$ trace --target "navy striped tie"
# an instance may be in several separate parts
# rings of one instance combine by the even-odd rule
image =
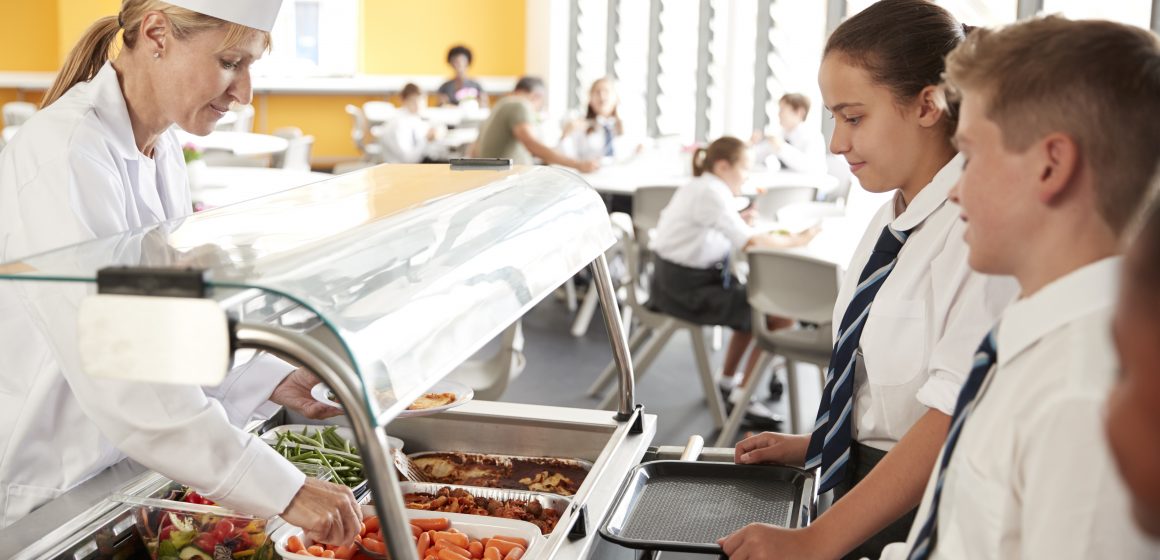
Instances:
[[[938,511],[946,470],[966,419],[973,409],[973,404],[984,382],[997,360],[997,350],[995,342],[995,328],[984,339],[975,355],[971,372],[959,395],[939,466],[939,471],[928,515],[919,533],[908,560],[926,560],[934,550],[937,538],[937,523]]]
[[[909,235],[909,231],[900,232],[886,225],[859,277],[859,283],[843,316],[832,353],[814,430],[809,443],[805,468],[810,469],[821,467],[822,471],[819,493],[829,491],[843,478],[852,440],[851,415],[853,402],[855,362],[861,336],[870,307],[876,295],[897,262],[899,252]]]

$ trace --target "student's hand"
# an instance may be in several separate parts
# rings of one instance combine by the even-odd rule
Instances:
[[[741,211],[740,215],[744,222],[749,225],[753,225],[754,221],[757,217],[757,213],[755,209],[751,207]]]
[[[323,419],[343,414],[342,410],[317,401],[311,394],[311,388],[320,381],[312,372],[304,368],[298,368],[286,377],[273,391],[269,400],[300,413],[311,419]]]
[[[773,432],[764,432],[757,435],[750,436],[738,443],[735,449],[735,464],[748,464],[769,463],[799,466],[804,464],[809,442],[810,434],[804,434],[798,435]]]
[[[304,484],[295,496],[281,516],[286,522],[303,528],[307,537],[315,541],[338,546],[343,546],[352,544],[359,531],[362,517],[360,508],[351,491],[348,487],[307,477]]]
[[[431,142],[437,139],[439,135],[439,130],[435,127],[430,127],[426,135],[426,141]]]
[[[731,560],[801,559],[824,558],[825,554],[814,540],[811,528],[799,529],[789,529],[767,524],[753,523],[717,541]]]
[[[595,171],[600,168],[600,164],[599,160],[585,160],[577,162],[576,168],[579,172],[584,173],[590,173]]]
[[[778,154],[784,146],[785,142],[783,138],[777,135],[775,135],[767,138],[772,148],[773,153]]]

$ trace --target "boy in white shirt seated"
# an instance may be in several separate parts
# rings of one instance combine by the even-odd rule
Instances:
[[[388,163],[419,163],[424,161],[429,144],[438,138],[441,131],[421,118],[420,111],[424,100],[424,96],[418,86],[412,83],[407,83],[401,92],[402,104],[401,110],[387,123],[381,136],[384,160]]]
[[[772,170],[781,169],[802,173],[826,173],[825,141],[819,130],[812,129],[804,124],[810,108],[810,99],[801,93],[786,93],[779,101],[779,121],[781,133],[766,136],[760,131],[755,132],[752,140],[753,144],[755,162]]]
[[[947,59],[947,88],[963,102],[955,141],[968,162],[951,198],[961,204],[971,268],[983,273],[1015,276],[1022,293],[980,345],[969,377],[959,395],[950,429],[904,549],[889,548],[883,557],[918,559],[1154,558],[1155,553],[1131,521],[1125,488],[1116,473],[1101,428],[1105,400],[1119,369],[1109,332],[1120,272],[1119,239],[1160,157],[1160,127],[1138,115],[1160,112],[1160,42],[1145,30],[1105,21],[1075,21],[1050,16],[995,30],[976,30]]]

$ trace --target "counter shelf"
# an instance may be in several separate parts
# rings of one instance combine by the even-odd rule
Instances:
[[[25,299],[59,349],[63,366],[84,370],[75,332],[84,340],[87,326],[77,327],[77,308],[118,289],[108,282],[97,285],[98,271],[110,269],[131,281],[121,294],[154,295],[158,279],[192,269],[201,280],[191,295],[216,303],[223,321],[227,312],[242,319],[229,328],[235,347],[270,352],[312,369],[330,386],[346,410],[389,542],[391,558],[414,559],[399,486],[387,453],[386,424],[419,452],[425,442],[459,440],[463,451],[576,457],[595,464],[540,557],[584,557],[592,544],[594,521],[609,505],[620,477],[641,458],[655,431],[655,417],[645,415],[634,403],[631,363],[603,252],[614,242],[603,201],[577,174],[553,168],[517,166],[507,170],[452,170],[446,165],[383,165],[257,199],[0,265],[0,288]],[[585,266],[591,266],[615,357],[622,368],[617,412],[477,402],[431,417],[393,420],[404,408]],[[188,330],[162,339],[176,348],[168,358],[192,356],[222,342]],[[414,438],[404,434],[466,419],[452,439],[446,431]],[[135,351],[97,358],[143,360]],[[107,313],[99,318],[109,325],[124,321],[121,314]],[[578,520],[584,521],[578,541],[566,537]],[[180,306],[189,299],[150,296]],[[128,275],[112,267],[140,268]]]

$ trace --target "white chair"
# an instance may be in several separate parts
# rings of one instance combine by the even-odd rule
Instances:
[[[4,127],[21,126],[37,111],[37,107],[34,103],[20,101],[12,101],[4,104],[2,110],[4,123]]]
[[[647,298],[642,280],[644,268],[642,264],[643,257],[647,255],[648,232],[658,224],[660,211],[667,205],[677,187],[641,187],[634,193],[633,210],[633,221],[636,242],[634,249],[629,251],[629,273],[631,280],[627,286],[627,303],[639,325],[629,338],[629,346],[633,359],[635,378],[639,381],[648,371],[650,366],[673,335],[679,331],[688,332],[692,344],[698,373],[715,427],[723,427],[725,420],[725,407],[712,372],[703,326],[648,309],[644,304]],[[613,380],[616,374],[616,363],[612,362],[608,365],[588,391],[589,396],[599,396]],[[611,408],[617,396],[616,391],[610,391],[602,403],[602,408]]]
[[[491,401],[498,400],[509,385],[526,367],[526,359],[523,353],[523,340],[521,321],[517,320],[514,324],[507,328],[499,338],[500,346],[499,350],[489,358],[481,360],[468,360],[455,369],[447,378],[473,388],[475,399]]]
[[[371,162],[378,163],[383,163],[382,148],[378,141],[374,139],[364,112],[361,108],[355,105],[348,104],[345,108],[346,113],[352,117],[352,127],[351,136],[356,146],[363,155],[364,159]]]
[[[273,131],[272,135],[286,139],[288,143],[286,151],[278,154],[274,154],[272,158],[272,167],[286,169],[306,171],[311,171],[311,152],[315,137],[305,135],[298,127],[284,127]]]
[[[777,212],[788,205],[814,201],[818,188],[810,186],[793,186],[791,187],[777,187],[771,188],[760,194],[755,198],[753,206],[760,217],[771,220],[776,218]]]
[[[748,299],[753,311],[753,330],[754,340],[763,353],[755,374],[747,383],[742,402],[749,402],[758,387],[764,385],[766,372],[774,354],[786,359],[786,391],[789,407],[788,414],[791,433],[799,433],[798,417],[799,409],[795,362],[806,362],[819,366],[822,386],[832,349],[832,317],[841,275],[837,264],[797,253],[770,249],[755,249],[748,252],[749,273],[748,284]],[[731,446],[744,417],[746,407],[736,407],[719,435],[715,446]],[[765,319],[766,314],[789,318],[812,326],[769,331]]]

